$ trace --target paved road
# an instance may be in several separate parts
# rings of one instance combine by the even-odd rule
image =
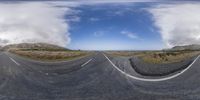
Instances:
[[[152,82],[150,81],[143,81],[132,78],[124,74],[118,70],[123,67],[123,71],[129,68],[125,64],[122,66],[118,66],[113,60],[115,58],[104,55],[100,52],[90,56],[76,60],[67,62],[53,63],[45,63],[34,61],[29,60],[7,53],[0,52],[0,100],[200,100],[200,59],[198,58],[192,65],[188,70],[178,76],[168,80]],[[130,68],[128,75],[133,75]]]

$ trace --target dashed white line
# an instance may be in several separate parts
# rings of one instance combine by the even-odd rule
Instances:
[[[105,54],[103,54],[108,61],[112,64],[112,66],[120,72],[128,77],[129,77],[136,80],[143,81],[156,82],[168,80],[176,77],[182,74],[186,71],[197,61],[200,56],[200,55],[186,68],[180,72],[174,75],[168,77],[155,79],[149,79],[136,77],[129,74],[123,71],[116,66]]]
[[[9,57],[16,65],[20,66],[20,64],[12,58],[10,57]]]
[[[93,60],[91,59],[89,60],[80,66],[82,67],[86,65],[91,61]]]

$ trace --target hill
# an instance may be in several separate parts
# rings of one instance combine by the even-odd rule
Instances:
[[[7,45],[2,48],[4,50],[35,50],[44,51],[42,50],[47,51],[58,51],[69,50],[69,49],[55,45],[51,44],[43,43],[21,43],[19,44],[15,44]]]
[[[170,49],[171,50],[200,50],[200,45],[194,44],[192,45],[188,45],[180,46],[176,46]]]
[[[82,51],[76,50],[70,50],[66,48],[55,45],[44,43],[19,43],[21,44],[16,44],[8,45],[4,46],[3,49],[4,51],[8,51],[12,54],[17,54],[15,55],[21,56],[23,57],[32,59],[42,61],[62,61],[69,60],[82,57],[87,55],[88,54],[90,53]]]

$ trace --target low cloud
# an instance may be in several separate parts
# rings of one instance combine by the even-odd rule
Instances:
[[[139,37],[135,34],[137,33],[133,33],[128,31],[121,31],[121,34],[125,35],[130,38],[133,39],[137,39]]]
[[[200,4],[198,3],[196,4],[172,4],[160,5],[150,9],[149,12],[152,13],[155,24],[160,30],[161,35],[163,39],[163,40],[167,47],[171,47],[179,45],[199,44],[200,44]]]
[[[0,3],[0,45],[4,45],[16,43],[21,43],[25,42],[30,43],[41,42],[54,44],[62,46],[66,46],[70,41],[69,32],[69,27],[68,23],[65,19],[64,17],[66,14],[71,13],[71,9],[66,7],[64,8],[57,7],[47,3],[41,2],[17,2],[15,3]]]

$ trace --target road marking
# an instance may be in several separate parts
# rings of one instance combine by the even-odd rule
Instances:
[[[89,63],[89,62],[93,60],[91,59],[89,60],[80,66],[82,67]]]
[[[200,55],[186,68],[180,72],[174,75],[168,77],[155,79],[151,79],[141,78],[134,76],[131,75],[123,71],[116,66],[105,54],[103,54],[108,61],[112,64],[112,66],[120,72],[128,77],[132,78],[133,79],[141,81],[156,82],[168,80],[173,78],[177,77],[182,74],[186,71],[197,61],[200,56]]]
[[[10,57],[9,57],[16,65],[20,66],[20,64],[12,58]]]

